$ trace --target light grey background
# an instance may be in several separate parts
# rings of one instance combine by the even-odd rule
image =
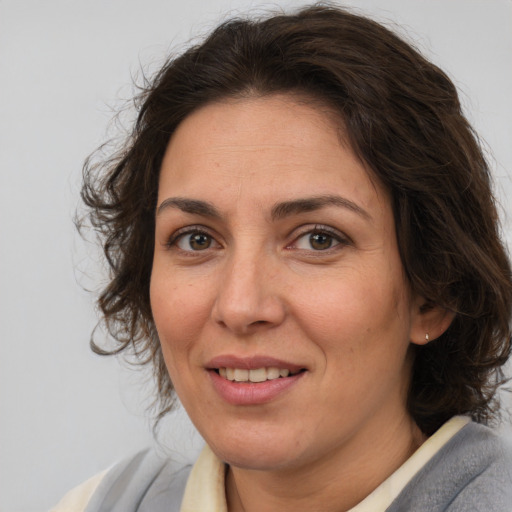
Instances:
[[[74,485],[152,441],[149,418],[144,411],[152,389],[145,376],[125,368],[113,358],[103,359],[89,352],[88,339],[95,322],[92,297],[79,284],[96,290],[101,283],[94,247],[81,243],[71,221],[78,199],[81,166],[85,156],[105,139],[107,123],[122,99],[132,96],[131,78],[142,66],[153,70],[172,47],[180,47],[192,36],[200,35],[228,15],[262,6],[287,6],[305,3],[288,1],[272,3],[219,0],[75,0],[0,0],[0,466],[0,512],[28,512],[45,510]],[[512,118],[512,2],[508,0],[364,0],[345,2],[381,19],[404,25],[410,38],[457,81],[469,117],[493,151],[497,190],[507,216],[511,216]],[[180,450],[185,458],[193,458],[201,442],[182,415],[165,423],[163,442]],[[504,217],[506,238],[512,242],[511,223]]]

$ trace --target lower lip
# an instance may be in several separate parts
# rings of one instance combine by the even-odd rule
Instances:
[[[234,405],[258,405],[270,402],[288,390],[298,382],[306,372],[301,372],[291,376],[279,378],[258,383],[230,381],[222,377],[215,371],[209,370],[208,372],[214,387],[218,394],[228,403]]]

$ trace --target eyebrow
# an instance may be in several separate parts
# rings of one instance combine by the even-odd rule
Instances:
[[[272,220],[277,220],[282,219],[291,215],[318,210],[328,206],[334,206],[347,209],[359,215],[367,220],[372,220],[371,215],[361,207],[349,199],[336,195],[324,195],[315,197],[301,198],[276,204],[271,211],[271,216]]]
[[[206,217],[219,218],[221,217],[220,213],[214,205],[205,201],[178,197],[165,199],[159,206],[156,211],[156,215],[160,214],[165,210],[171,208],[178,209],[186,213],[198,215]]]
[[[359,215],[367,220],[373,220],[368,212],[352,201],[346,198],[336,195],[324,195],[314,197],[300,198],[275,204],[271,210],[271,220],[276,221],[297,214],[309,212],[321,209],[328,206],[334,206],[347,209]],[[160,214],[167,209],[178,209],[186,213],[198,215],[217,219],[221,218],[220,212],[212,203],[205,201],[179,197],[172,197],[164,200],[157,208],[156,215]]]

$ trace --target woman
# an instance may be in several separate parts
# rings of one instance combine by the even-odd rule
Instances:
[[[83,194],[94,225],[102,235],[113,278],[98,300],[107,326],[119,344],[116,353],[130,348],[155,368],[162,417],[171,407],[175,391],[207,445],[192,469],[145,451],[72,492],[57,510],[130,510],[271,511],[275,510],[374,511],[509,510],[512,493],[512,457],[510,449],[485,425],[493,420],[498,406],[496,393],[510,352],[511,271],[499,234],[488,168],[477,140],[461,111],[456,90],[446,75],[391,32],[372,21],[337,8],[314,6],[289,16],[279,15],[258,21],[234,20],[219,27],[201,44],[167,63],[141,97],[138,121],[124,148],[105,162],[87,164]]]

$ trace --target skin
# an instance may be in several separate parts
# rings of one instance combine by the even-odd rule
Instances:
[[[446,329],[450,320],[434,307],[423,313],[423,300],[410,292],[399,257],[390,197],[340,137],[340,124],[334,117],[289,95],[223,101],[202,107],[183,121],[169,143],[161,168],[156,219],[155,251],[151,282],[151,305],[166,364],[176,390],[191,419],[217,456],[231,465],[225,482],[229,511],[346,510],[358,503],[400,466],[425,439],[405,409],[411,366],[411,343],[424,343],[426,331],[432,340]],[[241,406],[227,403],[215,389],[206,366],[212,358],[227,354],[239,357],[264,355],[293,363],[305,369],[299,381],[268,403]],[[272,213],[278,203],[325,196],[343,198],[335,204],[322,204],[306,212],[298,206],[273,219]],[[216,215],[176,203],[175,198],[203,201],[216,209]],[[322,244],[312,244],[311,234],[319,234]]]

